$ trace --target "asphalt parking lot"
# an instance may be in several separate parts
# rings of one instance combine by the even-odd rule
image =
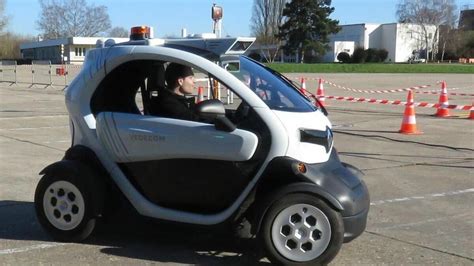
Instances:
[[[440,118],[432,116],[437,110],[432,108],[416,108],[417,127],[425,133],[421,135],[404,135],[398,133],[402,120],[403,106],[325,100],[335,132],[335,145],[343,160],[362,169],[371,195],[371,208],[366,232],[353,242],[344,245],[332,265],[405,264],[474,265],[474,120],[467,119],[469,111],[451,110],[452,117]],[[138,217],[130,210],[121,210],[111,225],[105,226],[93,237],[84,243],[55,243],[40,227],[35,216],[33,204],[34,189],[40,178],[39,171],[49,164],[61,159],[70,142],[67,113],[64,104],[64,94],[61,88],[31,87],[27,84],[0,83],[0,264],[11,265],[44,264],[92,264],[223,265],[248,265],[269,264],[267,260],[255,256],[255,240],[235,240],[222,233],[170,224],[156,223]],[[339,85],[356,89],[376,90],[397,89],[420,85],[433,85],[422,91],[439,90],[438,80],[446,80],[449,92],[474,94],[474,74],[322,74],[323,78]],[[406,92],[379,94],[358,93],[325,85],[325,95],[363,97],[406,101]],[[449,104],[472,105],[473,96],[449,96]],[[438,94],[415,94],[415,101],[438,102]],[[306,88],[315,93],[318,81],[309,79]],[[287,74],[292,77],[318,78],[319,74]]]

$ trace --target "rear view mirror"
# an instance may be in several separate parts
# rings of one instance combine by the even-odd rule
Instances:
[[[225,69],[230,72],[239,72],[240,68],[240,63],[238,62],[228,62],[230,63],[226,63],[224,66]]]

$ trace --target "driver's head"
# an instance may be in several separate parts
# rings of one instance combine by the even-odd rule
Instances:
[[[165,72],[165,78],[167,85],[168,89],[180,95],[189,94],[193,93],[194,83],[194,74],[191,68],[187,66],[175,63],[170,63],[167,68]]]

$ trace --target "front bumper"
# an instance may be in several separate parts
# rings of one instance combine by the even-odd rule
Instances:
[[[329,160],[325,163],[319,164],[309,165],[308,172],[305,176],[333,197],[342,206],[341,214],[343,218],[344,226],[344,242],[350,242],[365,231],[370,204],[370,199],[368,190],[366,185],[361,178],[362,172],[354,166],[340,162],[337,151],[333,150]]]
[[[366,209],[366,210],[358,214],[353,216],[343,217],[344,227],[344,243],[347,243],[358,237],[358,236],[362,234],[366,227],[366,223],[369,209]]]

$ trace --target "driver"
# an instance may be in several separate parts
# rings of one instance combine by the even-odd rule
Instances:
[[[155,110],[151,110],[151,114],[171,118],[195,121],[201,121],[200,117],[194,112],[195,105],[195,101],[194,97],[186,97],[186,95],[192,94],[194,86],[194,74],[191,68],[187,66],[175,63],[170,63],[166,69],[165,74],[165,78],[167,85],[167,87],[159,93]]]

